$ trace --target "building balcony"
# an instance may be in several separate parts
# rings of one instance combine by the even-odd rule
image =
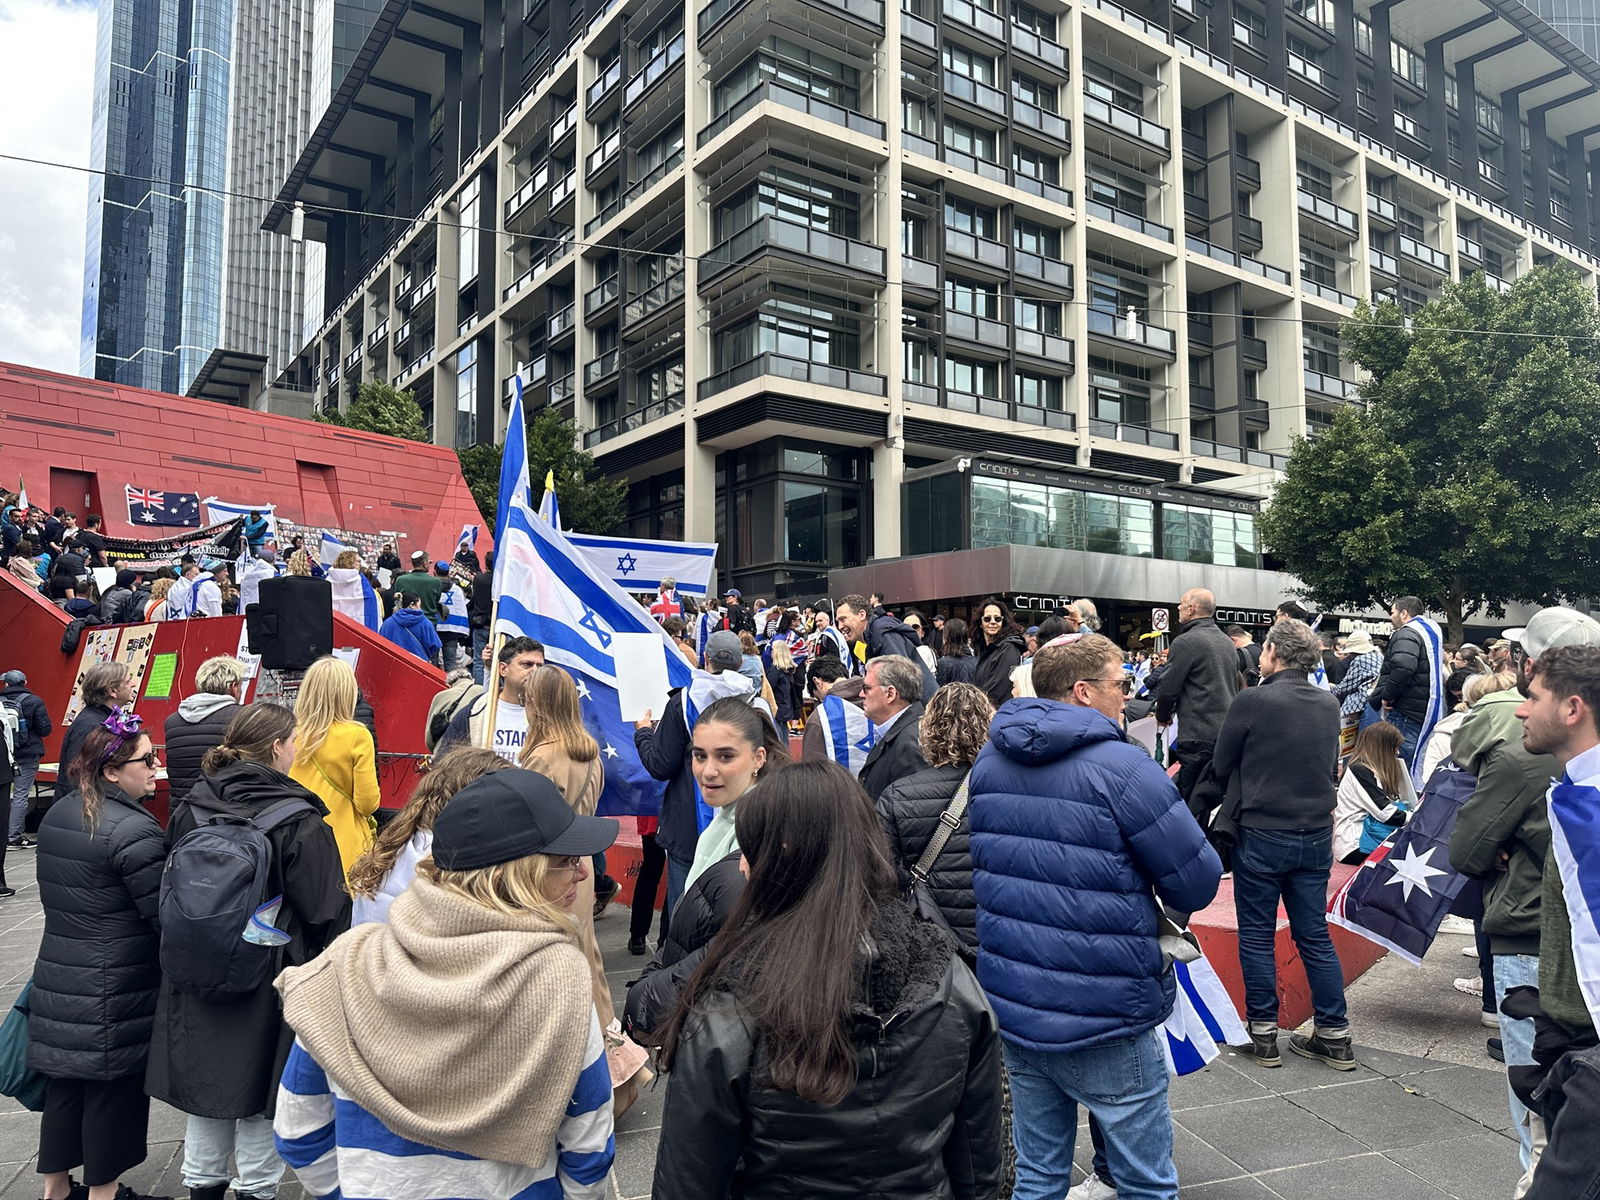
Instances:
[[[1245,270],[1260,277],[1287,287],[1291,279],[1288,272],[1260,261],[1250,256],[1239,254],[1198,237],[1186,236],[1185,247],[1189,250],[1219,262]]]
[[[1450,271],[1449,255],[1403,233],[1398,240],[1400,255],[1408,260],[1419,264],[1434,272],[1447,276]]]
[[[1415,142],[1421,143],[1422,139],[1420,127],[1417,121],[1408,115],[1397,111],[1393,114],[1394,124],[1396,131],[1406,136]]]
[[[1056,42],[1045,39],[1033,31],[1013,23],[1009,27],[1008,36],[1011,48],[1062,73],[1067,73],[1069,69],[1067,49]]]
[[[1010,325],[1001,320],[962,312],[947,310],[944,317],[944,329],[947,339],[961,340],[983,348],[991,353],[1003,355],[1010,342]]]
[[[880,397],[887,395],[887,381],[884,376],[851,368],[801,359],[775,353],[764,353],[712,376],[698,384],[698,395],[701,400],[763,377],[774,377],[794,382],[839,389]]]
[[[882,32],[885,24],[885,12],[882,0],[803,0],[807,5],[824,11],[832,10],[855,21]],[[746,4],[750,0],[711,0],[697,15],[697,35],[702,40]]]
[[[1246,334],[1239,337],[1239,350],[1241,357],[1247,364],[1265,369],[1269,364],[1267,344],[1263,339]]]
[[[1204,165],[1209,159],[1209,151],[1207,137],[1202,133],[1182,128],[1180,141],[1183,154],[1197,165]]]
[[[1320,299],[1339,306],[1353,308],[1358,302],[1358,298],[1335,286],[1322,283],[1312,279],[1302,276],[1301,287],[1303,291]]]
[[[1242,447],[1224,444],[1207,439],[1191,438],[1190,445],[1193,454],[1232,463],[1260,467],[1280,471],[1287,470],[1288,455],[1252,450]]]
[[[651,424],[683,409],[685,401],[685,393],[679,392],[629,412],[585,432],[584,439],[585,448],[591,448]]]
[[[1130,322],[1125,314],[1111,312],[1098,308],[1089,308],[1087,312],[1087,325],[1090,335],[1124,346],[1135,346],[1167,359],[1175,358],[1175,334],[1173,330],[1137,319]]]
[[[953,411],[996,419],[1011,420],[1063,431],[1073,431],[1076,427],[1075,415],[1064,410],[1012,403],[1002,398],[975,394],[909,381],[902,384],[904,398],[909,402],[944,408]]]
[[[770,101],[779,105],[878,140],[886,139],[886,126],[883,122],[821,99],[803,94],[781,84],[769,81],[758,84],[700,131],[697,137],[697,146],[704,146],[761,102]]]
[[[414,327],[411,320],[404,321],[396,328],[394,336],[394,347],[397,352],[408,343],[412,335]]]
[[[1321,89],[1328,90],[1326,75],[1322,67],[1297,53],[1290,51],[1287,55],[1287,63],[1290,71]]]
[[[617,159],[622,147],[622,133],[620,127],[606,137],[585,159],[585,179],[592,179],[605,167]]]
[[[1107,421],[1092,417],[1089,423],[1090,433],[1095,436],[1163,450],[1176,451],[1180,445],[1177,435],[1145,426]]]
[[[369,351],[373,350],[383,344],[388,335],[390,326],[388,318],[382,318],[367,335],[366,346]]]
[[[586,94],[586,110],[592,115],[599,106],[613,95],[622,82],[623,70],[620,58],[604,69],[596,80],[588,88]]]
[[[1190,411],[1211,414],[1216,412],[1216,397],[1214,388],[1198,384],[1191,383],[1189,389]]]
[[[585,224],[585,236],[592,234],[645,194],[684,163],[684,153],[681,149],[675,151],[649,171],[600,210],[597,215]]]
[[[1398,261],[1394,255],[1374,247],[1369,249],[1369,264],[1372,270],[1391,279],[1398,279]]]
[[[619,275],[614,273],[584,294],[583,308],[586,320],[615,304],[620,299],[621,285]]]
[[[1302,213],[1314,217],[1327,227],[1351,239],[1357,236],[1359,224],[1356,212],[1301,188],[1297,192],[1297,206]]]
[[[568,372],[563,376],[552,381],[549,386],[549,402],[553,405],[568,403],[575,399],[576,393],[575,372]]]
[[[631,107],[671,73],[683,60],[686,42],[684,34],[680,32],[674,39],[654,54],[649,61],[630,78],[623,93],[623,107]]]
[[[519,274],[513,283],[503,290],[502,299],[509,300],[529,287],[536,276],[554,265],[561,259],[571,253],[574,244],[570,236],[568,237],[545,239],[551,243],[550,248],[542,255],[534,259],[530,265]]]
[[[714,248],[702,262],[701,279],[702,286],[743,262],[764,253],[779,251],[823,262],[881,278],[885,273],[886,253],[883,248],[850,238],[818,230],[772,215],[765,215]]]
[[[1485,160],[1480,159],[1478,163],[1478,174],[1483,181],[1500,191],[1504,191],[1506,187],[1506,179],[1505,172],[1498,166]]]
[[[1260,252],[1264,247],[1264,226],[1260,220],[1242,213],[1234,213],[1233,218],[1238,242],[1249,250]]]
[[[1075,347],[1072,339],[1059,335],[1046,333],[1017,326],[1014,330],[1014,347],[1017,354],[1046,361],[1071,373],[1075,366]]]
[[[1088,214],[1161,241],[1172,242],[1174,238],[1174,231],[1169,227],[1144,217],[1117,209],[1097,201],[1090,200],[1085,203],[1085,209]]]
[[[603,352],[586,364],[584,368],[584,380],[586,388],[595,387],[605,380],[613,378],[618,374],[620,363],[619,351],[614,348]]]
[[[1045,137],[1071,147],[1071,127],[1067,120],[1055,113],[1049,112],[1030,102],[1013,95],[1011,99],[1011,110],[1014,124],[1033,131]]]
[[[1319,372],[1306,368],[1303,372],[1306,391],[1315,395],[1341,400],[1353,398],[1357,393],[1356,384],[1337,376]]]
[[[1236,179],[1240,185],[1251,191],[1260,191],[1262,179],[1262,169],[1259,160],[1240,154],[1235,157],[1236,168]]]
[[[1014,270],[1017,277],[1030,283],[1040,283],[1062,290],[1070,297],[1075,291],[1073,268],[1071,264],[1026,251],[1014,250]]]
[[[943,73],[942,87],[946,96],[977,107],[990,116],[1004,116],[1007,104],[1007,96],[1002,90],[946,69]]]
[[[1011,248],[1003,243],[948,227],[945,231],[945,248],[947,254],[971,261],[1001,272],[1009,271]]]
[[[1369,219],[1374,223],[1389,229],[1395,228],[1397,218],[1397,209],[1394,201],[1384,196],[1370,193],[1366,196],[1366,205]]]
[[[1029,175],[1012,172],[1010,181],[1012,185],[1019,190],[1067,208],[1073,207],[1073,194],[1071,190],[1054,183]]]
[[[1005,42],[1007,22],[997,15],[979,7],[967,0],[942,0],[942,12],[944,17],[997,42]]]
[[[575,305],[569,304],[551,315],[548,320],[547,333],[548,339],[552,344],[573,334],[577,322]]]
[[[549,140],[552,149],[563,142],[576,131],[578,116],[578,105],[572,104],[555,118],[550,127]]]
[[[937,25],[903,9],[901,15],[901,33],[903,41],[912,43],[936,55],[939,48],[939,37]]]
[[[434,347],[429,347],[416,358],[406,364],[400,373],[399,378],[404,379],[414,375],[431,364],[434,356]]]
[[[1499,276],[1485,271],[1484,274],[1486,282],[1492,289],[1502,293],[1509,293],[1512,289],[1512,284]]]
[[[624,310],[623,321],[624,328],[633,328],[682,299],[686,289],[686,277],[680,261],[675,272],[630,300]]]
[[[345,370],[351,372],[356,371],[360,365],[362,354],[362,350],[358,347],[346,355],[344,363]]]
[[[909,256],[902,255],[902,280],[905,286],[937,291],[939,287],[939,268],[935,263]]]
[[[1456,239],[1457,251],[1460,257],[1481,264],[1483,260],[1483,250],[1480,242],[1465,235],[1458,234]]]
[[[1082,99],[1085,118],[1142,145],[1170,153],[1171,134],[1167,128],[1132,111],[1110,103],[1097,96],[1085,94]]]

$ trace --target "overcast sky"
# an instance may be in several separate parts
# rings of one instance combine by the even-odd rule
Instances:
[[[76,373],[78,368],[88,176],[81,173],[0,160],[0,360]],[[94,0],[0,0],[0,153],[88,165],[96,11]]]

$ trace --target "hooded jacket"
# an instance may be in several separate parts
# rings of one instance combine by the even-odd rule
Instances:
[[[1530,754],[1522,745],[1522,723],[1514,715],[1523,698],[1514,688],[1480,698],[1454,736],[1451,753],[1464,770],[1476,776],[1476,787],[1458,814],[1449,847],[1450,862],[1455,869],[1484,883],[1484,915],[1481,921],[1495,954],[1540,955],[1541,897],[1546,859],[1552,842],[1546,803],[1547,788],[1560,769],[1553,756]],[[1499,868],[1496,856],[1502,849],[1510,856],[1503,871]]]
[[[399,609],[381,625],[380,636],[429,663],[441,652],[442,645],[433,622],[422,608]]]
[[[923,677],[922,701],[929,699],[938,686],[936,677],[921,654],[922,642],[914,629],[892,616],[883,615],[872,618],[868,626],[866,639],[869,659],[887,655],[898,655],[910,659],[919,669]]]
[[[236,1119],[271,1111],[293,1036],[282,1021],[277,994],[269,979],[252,993],[224,1003],[199,1000],[162,981],[146,1078],[146,1092],[184,1112],[209,1118]],[[351,906],[334,837],[325,821],[326,809],[318,797],[267,765],[241,761],[199,781],[173,812],[167,833],[168,848],[210,816],[194,806],[248,819],[289,800],[302,799],[313,808],[271,830],[267,835],[273,849],[273,869],[285,901],[275,924],[291,936],[280,957],[279,966],[297,966],[315,959],[350,923]]]
[[[228,726],[244,708],[229,694],[198,693],[185,698],[165,722],[165,752],[163,756],[167,768],[171,801],[175,807],[202,778],[201,763],[207,751],[221,744]]]
[[[1211,615],[1185,622],[1173,640],[1165,672],[1156,688],[1156,714],[1158,721],[1169,721],[1176,712],[1179,721],[1178,740],[1184,743],[1215,743],[1233,698],[1239,691],[1239,660],[1236,648]]]
[[[1026,647],[1023,636],[1019,633],[1012,633],[979,648],[972,682],[983,691],[997,708],[1012,698],[1011,672],[1021,663]]]
[[[1157,943],[1157,901],[1185,914],[1201,909],[1215,897],[1222,865],[1166,773],[1114,723],[1096,710],[1039,697],[1005,703],[992,721],[990,741],[975,763],[969,788],[980,977],[1009,1043],[1045,1052],[1067,1052],[1137,1035],[1163,1022],[1173,1006],[1175,984]]]
[[[44,752],[43,739],[54,731],[45,703],[22,684],[0,688],[0,702],[8,703],[17,709],[19,720],[19,732],[14,754],[18,764],[35,764],[42,760]]]
[[[862,986],[848,1015],[858,1057],[854,1089],[837,1105],[821,1106],[763,1083],[764,1057],[761,1034],[731,991],[715,990],[690,1018],[670,1072],[652,1194],[658,1200],[791,1200],[856,1200],[986,1200],[997,1193],[1001,1173],[1000,1054],[993,1012],[944,933],[914,918],[903,901],[885,903],[872,924],[861,966]]]

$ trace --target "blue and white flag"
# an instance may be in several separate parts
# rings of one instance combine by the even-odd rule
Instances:
[[[1424,798],[1407,824],[1382,842],[1330,900],[1328,920],[1389,950],[1416,966],[1420,963],[1466,879],[1450,866],[1448,850],[1457,815],[1475,789],[1476,779],[1448,758],[1427,779]]]
[[[515,396],[508,414],[497,500],[496,546],[505,535],[505,523],[514,502],[531,508],[532,498],[529,474],[522,381],[519,374],[515,379]],[[496,572],[496,590],[498,591],[499,574]]]
[[[318,554],[318,561],[324,566],[332,566],[340,554],[346,550],[352,550],[356,548],[343,542],[334,534],[327,531],[322,531]]]
[[[697,598],[705,597],[710,589],[718,543],[674,542],[568,533],[569,541],[599,569],[607,574],[618,586],[631,593],[656,594],[663,578],[674,578],[678,593]]]
[[[477,523],[464,524],[456,543],[457,550],[464,544],[471,550],[475,551],[478,539],[479,527]]]
[[[664,785],[650,777],[638,760],[631,725],[620,717],[615,664],[611,648],[617,633],[649,633],[659,640],[666,665],[669,688],[689,685],[693,671],[659,625],[639,605],[588,564],[558,529],[542,519],[514,493],[508,511],[500,515],[495,577],[497,634],[532,637],[544,644],[547,663],[564,667],[576,680],[585,724],[600,745],[606,781],[598,807],[603,815],[658,813]]]
[[[206,511],[206,526],[217,525],[248,516],[250,512],[254,511],[267,521],[268,535],[275,539],[278,535],[274,506],[270,504],[256,504],[225,502],[211,496],[202,501]]]
[[[1222,1046],[1247,1044],[1249,1038],[1238,1012],[1211,964],[1203,955],[1192,963],[1174,962],[1172,966],[1177,986],[1174,1008],[1163,1025],[1163,1047],[1169,1071],[1174,1076],[1188,1075],[1202,1069],[1218,1055]]]
[[[1407,622],[1407,626],[1415,629],[1421,636],[1426,655],[1430,693],[1426,712],[1410,763],[1410,773],[1414,787],[1421,788],[1424,782],[1422,775],[1426,747],[1434,728],[1446,713],[1443,638],[1442,631],[1436,622],[1425,616],[1417,616]]]
[[[1600,776],[1573,783],[1564,776],[1550,788],[1548,804],[1554,856],[1560,871],[1571,928],[1571,937],[1578,982],[1592,1021],[1600,1025]]]
[[[830,758],[853,775],[858,775],[875,743],[876,728],[859,706],[837,696],[827,695],[815,708],[811,719],[821,722],[820,727],[826,750]]]

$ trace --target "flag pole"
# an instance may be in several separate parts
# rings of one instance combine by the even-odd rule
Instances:
[[[499,598],[498,593],[494,600],[491,619],[491,637],[490,644],[492,651],[489,664],[485,665],[485,680],[490,692],[486,712],[484,749],[495,749],[495,737],[497,725],[497,712],[500,689],[498,667],[503,635],[497,629]]]

